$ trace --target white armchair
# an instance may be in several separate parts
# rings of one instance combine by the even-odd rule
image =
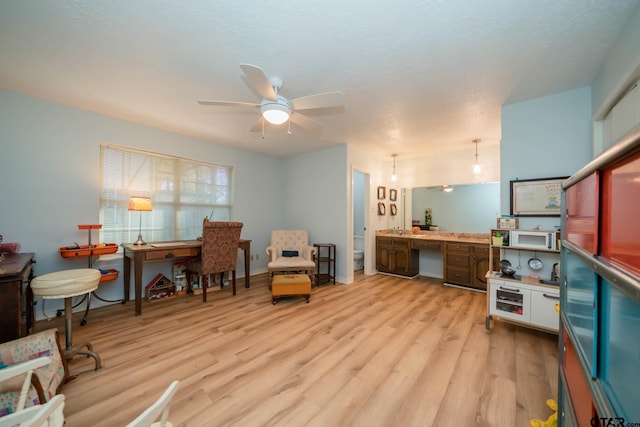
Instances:
[[[271,245],[266,248],[266,252],[269,257],[268,270],[270,284],[274,273],[279,272],[286,272],[303,271],[308,275],[313,276],[315,269],[315,264],[314,257],[316,249],[308,244],[308,233],[304,230],[273,230],[271,236]]]

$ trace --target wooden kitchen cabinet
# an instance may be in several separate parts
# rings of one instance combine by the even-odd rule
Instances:
[[[473,287],[483,290],[487,289],[486,273],[490,270],[489,244],[450,242],[445,242],[444,261],[444,282]]]
[[[472,267],[471,286],[485,290],[487,289],[487,271],[494,271],[498,269],[499,252],[499,248],[490,248],[489,245],[473,244],[472,247]],[[494,255],[490,256],[490,251],[492,251]],[[491,266],[491,262],[493,262],[493,266]]]
[[[405,238],[383,237],[378,236],[376,240],[376,267],[378,271],[406,276],[415,276],[418,274],[419,262],[419,255],[418,251],[412,248],[410,239]]]

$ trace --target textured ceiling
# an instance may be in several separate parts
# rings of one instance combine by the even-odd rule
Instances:
[[[1,0],[0,5],[0,87],[70,105],[257,152],[284,157],[345,143],[385,156],[398,152],[398,159],[438,153],[475,149],[471,141],[477,138],[488,144],[499,144],[501,105],[590,85],[605,57],[640,0],[409,0],[385,2],[332,0],[304,1],[119,0],[95,1]],[[248,87],[239,66],[243,62],[261,67],[268,76],[279,76],[285,83],[280,93],[289,99],[316,93],[338,90],[345,92],[345,108],[308,114],[324,124],[322,132],[313,134],[293,127],[289,136],[285,126],[266,128],[266,138],[248,131],[258,117],[256,110],[198,105],[198,98],[255,102],[261,98]]]

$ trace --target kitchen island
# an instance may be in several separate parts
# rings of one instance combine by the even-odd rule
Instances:
[[[436,231],[424,231],[414,232],[407,230],[381,230],[376,232],[376,267],[378,272],[413,277],[417,276],[420,270],[420,251],[436,251],[442,255],[442,261],[443,279],[445,283],[466,286],[481,290],[487,290],[486,272],[496,269],[489,266],[490,237],[489,233],[471,233]],[[499,249],[493,249],[497,252],[492,258],[497,261],[499,257]]]

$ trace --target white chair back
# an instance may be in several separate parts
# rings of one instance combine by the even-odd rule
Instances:
[[[179,384],[178,380],[172,382],[159,399],[136,418],[132,422],[127,425],[127,427],[148,427],[152,426],[165,427],[170,427],[174,426],[168,421],[169,409],[169,405],[172,398],[176,392]],[[159,418],[161,420],[157,423],[153,423]]]
[[[27,395],[31,384],[31,379],[35,370],[40,367],[50,364],[52,360],[46,356],[22,362],[17,363],[0,370],[0,382],[7,381],[7,380],[24,374],[24,378],[19,396],[19,400],[14,412],[15,413],[22,411],[25,407]]]
[[[28,407],[22,411],[13,413],[0,418],[0,427],[63,427],[65,421],[63,411],[65,403],[65,396],[60,394],[55,396],[45,404]]]

